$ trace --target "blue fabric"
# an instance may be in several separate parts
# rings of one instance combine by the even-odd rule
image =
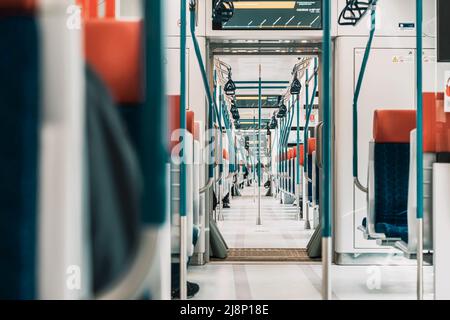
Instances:
[[[36,299],[36,258],[37,238],[36,240],[38,167],[39,85],[39,57],[37,27],[36,21],[30,17],[9,17],[0,19],[0,148],[1,152],[0,163],[0,274],[0,299]]]
[[[137,156],[116,106],[102,80],[87,66],[86,71],[86,120],[89,174],[89,189],[90,229],[92,273],[92,287],[94,294],[104,291],[119,279],[128,271],[135,257],[139,244],[141,226],[140,221],[141,210],[140,203],[143,188],[141,179],[142,175]]]
[[[142,107],[142,104],[129,104],[125,105],[120,105],[119,108],[120,114],[129,136],[137,150],[139,143],[139,124]]]
[[[393,144],[381,143],[377,143],[375,147],[375,214],[376,222],[375,226],[376,232],[383,232],[389,237],[398,237],[403,227],[407,227],[407,214],[408,194],[409,172],[409,153],[410,145],[407,143],[397,143]]]
[[[398,225],[400,226],[384,223],[377,223],[375,227],[376,231],[380,233],[384,233],[386,235],[390,237],[396,238],[400,238],[407,243],[408,241],[408,227],[403,225]]]
[[[309,155],[309,153],[307,157],[308,165],[308,178],[312,180],[312,155]],[[312,182],[309,182],[308,180],[308,199],[311,203],[312,201]]]

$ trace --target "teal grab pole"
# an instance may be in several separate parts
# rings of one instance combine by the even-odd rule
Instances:
[[[277,165],[278,171],[278,179],[281,172],[281,140],[283,125],[283,119],[281,119],[279,120],[278,131],[277,147],[278,159]]]
[[[260,144],[261,136],[260,138],[261,132],[261,121],[262,113],[261,115],[262,101],[262,85],[261,80],[262,82],[261,75],[259,76],[258,95],[258,165],[258,187],[262,186],[261,185],[261,161],[260,148],[261,148]]]
[[[287,148],[289,136],[291,132],[292,124],[294,117],[294,107],[295,103],[292,103],[290,108],[289,111],[289,120],[288,125],[286,129],[286,135],[285,133],[284,143],[286,147]]]
[[[214,178],[214,163],[215,147],[213,131],[214,125],[214,113],[212,109],[211,105],[213,104],[209,103],[210,109],[209,107],[208,114],[208,126],[210,138],[209,141],[209,145],[211,149],[209,155],[209,159],[208,168],[209,178]],[[216,96],[216,71],[214,71],[214,77],[213,94],[214,99]]]
[[[142,109],[139,119],[139,134],[140,138],[138,143],[139,157],[145,187],[141,199],[142,214],[141,219],[144,224],[161,224],[166,221],[166,165],[169,159],[167,129],[167,111],[165,93],[165,72],[163,68],[164,52],[165,48],[163,30],[164,22],[163,1],[154,1],[146,1],[144,6],[145,44],[146,49],[145,60],[145,105]],[[149,121],[153,122],[155,120],[154,125],[149,125]]]
[[[181,161],[180,166],[180,216],[187,216],[186,182],[187,184],[186,175],[186,156],[185,152],[186,142],[186,39],[187,35],[186,30],[186,0],[181,0],[181,15],[180,38],[180,112],[180,131],[182,144],[183,146],[180,152]]]
[[[358,105],[360,93],[362,86],[367,66],[368,61],[370,56],[372,45],[376,27],[376,11],[375,7],[377,3],[377,0],[373,0],[373,5],[371,9],[371,26],[369,38],[366,47],[360,72],[358,78],[353,100],[353,176],[356,181],[357,186],[362,189],[363,189],[361,184],[358,178]]]
[[[218,121],[220,117],[218,107],[216,102],[213,98],[211,94],[209,85],[207,77],[206,69],[202,58],[200,49],[197,38],[195,33],[196,19],[196,12],[195,14],[196,6],[191,2],[190,9],[190,30],[196,56],[201,74],[204,87],[207,97],[210,108],[210,110],[214,112],[217,120],[218,118]],[[219,127],[222,125],[219,121]]]
[[[315,72],[314,77],[314,85],[312,93],[311,99],[308,103],[308,99],[306,99],[307,103],[307,108],[305,125],[304,136],[304,158],[305,172],[309,171],[308,170],[308,165],[306,153],[306,150],[308,150],[309,127],[310,117],[313,109],[314,101],[316,94],[318,84],[317,73],[317,58],[314,58],[314,68]],[[307,81],[307,89],[308,87],[309,89],[309,84]],[[308,89],[307,90],[308,93]]]
[[[322,194],[323,198],[323,212],[322,235],[325,238],[331,238],[332,232],[332,151],[331,153],[332,129],[331,125],[332,117],[332,90],[331,86],[332,82],[332,63],[331,40],[331,0],[324,0],[323,15],[324,20],[323,43],[323,71],[322,75],[323,83],[323,93],[324,119],[323,131],[324,129],[323,142],[323,150],[324,186]]]
[[[219,109],[220,107],[219,116],[219,120],[218,118],[219,125],[220,137],[220,141],[219,160],[220,158],[219,167],[219,171],[222,175],[223,171],[223,146],[222,127],[222,122],[223,106],[223,102],[222,89],[220,85],[219,87]],[[222,184],[222,180],[220,180],[219,184]]]
[[[288,152],[288,145],[289,137],[291,132],[293,119],[294,119],[294,115],[295,111],[293,106],[293,102],[291,102],[291,108],[290,106],[291,114],[288,129],[285,139],[285,143],[286,153]],[[287,181],[287,186],[289,187],[289,168],[290,166],[289,159],[286,159],[286,168],[287,178],[286,183]],[[293,101],[295,100],[293,99],[292,99]],[[289,188],[287,189],[289,190]]]
[[[288,112],[289,116],[289,120],[287,122],[288,126],[286,127],[286,131],[283,144],[285,148],[285,154],[287,154],[288,147],[288,143],[289,135],[291,131],[292,124],[294,116],[293,108],[291,104],[291,106]],[[284,172],[287,173],[288,171],[288,161],[289,160],[285,159],[284,164]]]
[[[304,139],[303,143],[304,147],[303,160],[303,171],[305,175],[305,177],[307,177],[308,163],[307,164],[308,143],[308,127],[309,123],[308,118],[309,104],[309,80],[308,82],[309,76],[309,69],[306,69],[305,73],[307,81],[306,80],[305,87],[305,91],[306,111],[305,118],[304,135]]]
[[[285,157],[284,155],[283,168],[284,178],[285,190],[287,190],[287,181],[286,177],[287,169],[287,143],[286,145],[287,138],[289,134],[289,125],[291,114],[291,109],[289,108],[287,116],[286,123],[285,132],[283,138],[283,150]]]
[[[416,31],[416,44],[417,48],[416,61],[416,90],[417,112],[417,118],[416,116],[417,126],[416,166],[417,178],[416,188],[417,198],[417,232],[418,236],[417,243],[417,300],[423,300],[424,291],[423,256],[423,234],[424,230],[423,221],[423,196],[424,191],[423,184],[424,180],[423,173],[423,93],[423,41],[422,37],[423,33],[423,0],[416,0],[416,18],[417,22]]]
[[[219,121],[219,128],[221,128],[221,124],[220,119],[219,112],[215,98],[211,94],[210,88],[207,77],[206,69],[202,58],[200,49],[197,38],[195,33],[196,19],[196,6],[195,2],[191,2],[189,9],[190,11],[190,30],[192,41],[193,41],[194,49],[202,77],[203,86],[206,93],[209,106],[209,114],[211,114],[212,126],[215,118]],[[212,160],[210,164],[209,171],[210,177],[214,177],[214,165]],[[222,150],[220,153],[220,160],[222,157]],[[214,86],[214,91],[216,91],[215,84]],[[211,143],[213,139],[211,135]],[[220,141],[222,138],[220,134]]]
[[[422,38],[423,30],[423,0],[416,0],[416,17],[417,21],[416,34],[417,49],[416,68],[416,89],[417,111],[417,153],[416,158],[417,166],[417,219],[423,219],[423,57],[423,42]]]
[[[234,140],[232,136],[231,129],[231,125],[228,113],[226,112],[226,108],[223,108],[222,111],[224,116],[224,120],[225,128],[228,138],[228,144],[230,151],[230,158],[231,160],[235,156],[236,152],[235,151]],[[230,172],[234,173],[236,170],[236,168],[235,164],[230,161],[229,168]]]
[[[297,173],[296,177],[296,181],[297,185],[300,184],[300,164],[299,160],[301,155],[300,154],[300,99],[298,96],[297,103],[297,126],[296,124],[297,143],[296,147],[297,151],[297,157],[295,161],[296,169],[296,173]]]
[[[282,178],[282,185],[284,190],[284,172],[285,168],[284,166],[285,162],[284,147],[284,136],[286,129],[287,118],[283,118],[283,135],[281,139],[281,171],[283,175]]]
[[[285,161],[284,156],[285,151],[284,146],[284,138],[287,126],[287,120],[288,122],[287,115],[281,119],[283,119],[283,134],[281,138],[281,160],[282,158],[281,165],[281,171],[284,175],[285,166],[284,168]],[[283,178],[283,188],[284,186],[284,176]]]

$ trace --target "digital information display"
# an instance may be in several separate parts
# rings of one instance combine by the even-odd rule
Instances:
[[[237,0],[232,2],[234,7],[232,15],[228,21],[224,22],[219,19],[213,19],[213,30],[322,30],[322,0],[312,1],[286,1],[282,0],[276,1],[265,1]],[[218,0],[212,0],[213,12],[218,3]]]
[[[258,108],[259,106],[259,97],[257,96],[243,95],[238,95],[240,96],[236,96],[236,103],[238,107],[243,109],[248,108]],[[278,95],[269,96],[267,95],[263,95],[261,99],[262,104],[262,108],[278,108]],[[256,91],[258,87],[255,87]]]

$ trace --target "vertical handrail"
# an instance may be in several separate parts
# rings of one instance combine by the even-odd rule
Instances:
[[[163,9],[163,1],[150,1],[145,3],[145,44],[147,52],[145,56],[146,85],[145,86],[145,108],[142,108],[142,115],[140,118],[139,128],[142,139],[140,139],[140,163],[142,163],[142,173],[145,185],[142,208],[144,223],[164,223],[166,214],[166,178],[165,174],[168,160],[168,139],[165,131],[167,118],[165,91],[165,73],[163,68],[164,37],[162,33],[163,25],[162,17]],[[156,120],[155,125],[149,126],[148,124],[150,120]],[[160,212],[157,221],[154,220],[155,212]]]
[[[228,137],[228,146],[230,151],[230,155],[229,157],[230,159],[235,158],[236,154],[236,149],[231,129],[231,122],[226,108],[222,108],[222,112],[224,119],[224,125],[226,133]],[[235,173],[236,171],[236,164],[235,166],[236,161],[234,160],[229,162],[229,172],[231,173]]]
[[[258,158],[258,165],[257,163],[258,169],[258,212],[257,225],[261,225],[261,174],[262,176],[261,169],[261,134],[262,100],[262,92],[261,65],[259,65],[259,71],[258,94]]]
[[[214,116],[212,103],[210,100],[208,104],[209,105],[208,112],[208,126],[210,138],[209,142],[212,149],[209,154],[209,178],[214,178],[214,167],[215,157],[214,159],[215,151],[215,142],[213,130],[214,128]],[[216,89],[217,73],[218,72],[214,71],[213,76],[214,77],[213,82],[213,96],[215,100],[216,94]],[[192,19],[191,22],[192,24]]]
[[[354,182],[357,188],[366,193],[368,192],[367,187],[363,186],[359,179],[358,170],[358,106],[359,98],[365,74],[371,50],[376,27],[376,8],[377,0],[373,0],[371,10],[371,26],[369,38],[365,50],[360,72],[358,78],[357,84],[355,90],[353,101],[353,172]]]
[[[219,147],[220,149],[219,166],[219,170],[221,177],[223,174],[223,130],[222,125],[223,105],[223,99],[222,88],[223,87],[219,86],[219,116],[218,121],[219,125],[220,139]],[[219,185],[222,185],[222,179],[219,183]],[[219,198],[219,202],[220,204],[220,200]]]
[[[285,134],[283,143],[285,148],[285,153],[287,157],[288,147],[288,142],[289,136],[291,132],[292,124],[294,117],[294,102],[292,101],[290,105],[288,113],[290,118],[287,123],[286,132]],[[284,160],[285,166],[285,173],[286,191],[289,191],[287,187],[289,186],[288,167],[289,161],[286,156],[285,162]]]
[[[331,278],[330,278],[332,243],[332,183],[332,154],[331,150],[332,132],[332,128],[331,124],[332,118],[332,91],[331,87],[332,81],[332,50],[331,27],[331,0],[323,0],[323,22],[324,26],[323,37],[323,46],[322,50],[323,58],[323,69],[322,73],[323,85],[323,95],[324,99],[323,106],[324,121],[323,152],[324,177],[323,182],[324,185],[322,194],[323,200],[322,238],[322,261],[323,265],[322,290],[322,296],[325,301],[331,299]]]
[[[295,158],[296,174],[296,187],[297,201],[298,213],[297,217],[299,221],[302,217],[302,211],[300,203],[300,179],[301,175],[300,164],[300,131],[300,94],[299,95],[297,101],[297,119],[296,132],[297,146],[296,144],[297,152],[297,157]]]
[[[308,184],[308,165],[309,167],[308,161],[309,151],[308,153],[309,126],[310,118],[313,108],[314,101],[318,84],[317,73],[317,58],[314,58],[314,86],[310,101],[309,98],[309,83],[311,79],[308,76],[308,68],[306,71],[306,115],[304,131],[304,159],[303,157],[304,163],[304,183]],[[311,229],[309,218],[309,213],[305,204],[304,208],[306,209],[306,216],[305,229]],[[309,194],[308,196],[309,189],[307,185],[303,190],[306,190],[304,195],[305,203],[309,198]],[[313,197],[315,195],[310,195]]]
[[[317,86],[318,86],[317,71],[317,58],[315,58],[314,61],[314,85],[313,90],[310,101],[309,102],[307,97],[306,101],[306,105],[307,109],[305,122],[304,139],[304,145],[305,150],[308,150],[309,128],[310,117],[313,109],[314,100],[316,96]],[[304,158],[305,172],[307,172],[308,168],[307,158],[307,154],[308,153],[304,152]],[[307,90],[307,95],[309,94],[308,89],[309,91],[309,79],[307,74],[306,76],[307,80],[306,84]],[[305,71],[308,72],[308,70]]]
[[[308,210],[307,205],[308,207],[308,190],[309,192],[308,185],[308,163],[307,159],[308,149],[308,132],[307,134],[308,128],[307,129],[308,122],[308,118],[307,114],[309,109],[309,68],[307,68],[305,72],[306,79],[305,88],[306,112],[305,117],[304,136],[303,147],[304,145],[303,152],[303,182],[302,186],[303,192],[302,196],[303,198],[303,215],[305,219],[305,229],[309,230],[312,227],[310,227]]]
[[[221,128],[221,124],[216,99],[216,74],[214,80],[214,98],[211,93],[205,66],[202,57],[201,52],[196,35],[195,31],[196,27],[196,7],[197,3],[195,0],[191,0],[189,8],[190,14],[190,31],[196,57],[201,74],[204,88],[207,98],[209,106],[209,113],[211,116],[211,124],[213,128],[214,122],[214,116],[219,122],[219,128]],[[214,165],[212,160],[209,169],[210,173],[210,177],[214,177]],[[222,149],[219,153],[220,158],[219,162],[222,163]],[[219,139],[222,140],[222,136],[220,133]],[[211,143],[212,141],[212,133],[211,131]]]
[[[278,175],[277,173],[278,179],[278,189],[280,190],[282,186],[281,183],[281,153],[282,155],[281,146],[281,138],[283,131],[283,124],[284,120],[281,118],[279,121],[278,132],[279,130],[277,145],[278,158],[277,161]]]
[[[221,178],[223,177],[224,166],[223,161],[224,163],[223,150],[223,132],[222,125],[223,105],[223,101],[222,88],[219,84],[218,96],[219,94],[219,115],[218,119],[219,127],[219,135],[220,139],[219,146],[219,174]],[[218,213],[218,220],[222,219],[222,210],[223,203],[222,199],[223,195],[222,193],[223,187],[223,179],[220,179],[219,182],[219,186],[217,203]]]
[[[416,61],[416,82],[417,124],[417,152],[416,157],[417,166],[416,170],[417,174],[417,182],[416,186],[417,198],[418,245],[417,252],[417,300],[423,300],[423,91],[423,62],[422,58],[423,54],[423,42],[422,38],[423,28],[423,0],[416,0],[416,18],[417,22],[416,33],[416,44],[417,48]]]
[[[180,136],[183,146],[180,153],[180,184],[179,188],[180,198],[179,202],[180,224],[180,300],[186,300],[187,298],[187,246],[187,214],[186,183],[187,185],[186,172],[186,129],[186,39],[187,35],[186,30],[186,0],[181,0],[180,11],[180,112]]]

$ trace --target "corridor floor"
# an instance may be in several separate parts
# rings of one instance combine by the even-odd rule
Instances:
[[[320,262],[213,262],[203,266],[190,266],[188,270],[188,280],[200,284],[200,291],[194,299],[233,300],[259,299],[264,300],[296,300],[321,299],[321,289],[322,267]],[[272,197],[262,197],[262,226],[256,226],[257,210],[257,202],[253,200],[254,188],[246,187],[242,196],[232,199],[231,208],[223,210],[224,221],[218,221],[218,225],[229,247],[236,248],[304,248],[312,234],[312,230],[304,230],[304,221],[297,221],[297,206],[282,205]],[[331,271],[333,299],[390,299],[416,299],[416,265],[396,266],[352,266],[333,265]],[[425,298],[432,299],[433,283],[433,267],[425,267]],[[262,189],[262,195],[267,190]]]
[[[230,248],[305,248],[314,230],[305,230],[304,226],[305,222],[297,220],[298,212],[298,207],[294,205],[283,205],[276,199],[272,197],[265,197],[266,189],[261,188],[261,211],[262,225],[257,225],[258,204],[257,198],[252,195],[258,191],[252,187],[247,187],[242,191],[242,196],[231,199],[231,208],[227,209],[222,209],[224,220],[218,221],[218,225],[226,242]]]

